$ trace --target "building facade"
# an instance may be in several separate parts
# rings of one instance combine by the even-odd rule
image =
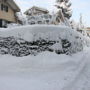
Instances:
[[[34,6],[33,7],[29,9],[24,13],[27,17],[28,21],[27,19],[29,25],[30,23],[30,25],[37,24],[52,24],[56,25],[65,23],[66,26],[68,24],[69,27],[68,20],[67,21],[60,10],[56,13],[54,14],[49,14],[49,11],[46,9],[40,7]]]
[[[13,0],[0,0],[0,27],[7,27],[7,24],[12,23],[18,23],[18,21],[16,15],[17,12],[20,12],[20,9]]]
[[[25,11],[24,15],[25,14],[29,16],[39,15],[44,14],[48,14],[49,12],[49,11],[43,8],[35,6],[32,7],[26,11]]]
[[[29,24],[31,25],[36,24],[50,24],[50,23],[52,16],[50,15],[48,10],[40,7],[34,6],[32,7],[25,12],[26,13],[23,13],[27,15],[28,23]]]

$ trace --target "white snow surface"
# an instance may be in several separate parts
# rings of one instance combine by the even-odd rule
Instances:
[[[59,37],[57,36],[63,37],[61,38],[65,38],[69,35],[67,34],[72,34],[70,33],[75,34],[73,32],[77,33],[74,31],[72,31],[72,29],[66,26],[62,26],[52,25],[25,25],[27,26],[23,26],[8,28],[7,29],[1,28],[0,31],[0,37],[6,37],[13,36],[19,38],[25,39],[27,41],[32,41],[39,38],[40,37],[44,38],[42,39],[46,38],[44,39],[48,38],[53,40],[57,40]]]
[[[56,40],[60,38],[61,36],[62,39],[66,39],[66,38],[70,40],[74,40],[72,39],[76,37],[75,36],[83,37],[81,36],[83,35],[74,30],[69,27],[65,26],[55,25],[27,25],[23,26],[20,26],[9,28],[4,29],[6,28],[0,28],[0,37],[8,37],[13,36],[19,38],[25,39],[27,41],[32,41],[41,37],[41,38],[46,39],[48,38],[50,40]]]
[[[70,55],[72,56],[66,55],[58,55],[52,52],[43,52],[39,54],[36,56],[16,57],[15,57],[7,55],[0,55],[0,90],[89,90],[90,88],[90,48],[84,48],[83,51],[76,54]],[[56,26],[52,25],[54,26],[48,25],[49,26],[43,25],[39,25],[41,26],[36,25],[30,26],[23,26],[12,28],[4,29],[0,29],[0,37],[8,37],[13,36],[17,38],[21,38],[26,40],[27,41],[34,41],[39,39],[40,38],[52,40],[56,40],[65,39],[69,40],[72,44],[72,47],[76,49],[77,45],[79,49],[81,44],[79,43],[83,42],[85,44],[89,45],[90,40],[74,30],[68,27]],[[58,48],[63,48],[58,44],[54,44],[56,45],[51,47],[57,49],[59,45],[60,47]],[[78,43],[75,43],[75,41],[78,42]],[[74,45],[76,44],[76,46]]]
[[[46,52],[44,52],[36,56],[34,56],[20,57],[20,58],[7,55],[8,56],[4,55],[5,56],[0,55],[0,90],[89,90],[90,88],[90,48],[85,48],[82,52],[75,54],[71,56],[65,55],[58,55],[54,53]]]
[[[9,28],[4,29],[6,28],[0,28],[0,37],[8,37],[13,36],[17,38],[21,38],[27,41],[34,41],[39,39],[39,38],[51,40],[57,40],[61,38],[62,39],[67,39],[71,41],[71,42],[75,41],[75,38],[81,37],[84,41],[84,39],[88,39],[89,42],[89,39],[87,38],[82,37],[82,34],[81,34],[74,30],[69,27],[65,26],[55,25],[27,25],[23,26],[20,26]]]

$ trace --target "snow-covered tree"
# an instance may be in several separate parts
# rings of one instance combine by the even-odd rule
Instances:
[[[70,22],[72,29],[78,30],[79,28],[79,23],[74,20],[71,20]]]
[[[72,15],[72,11],[70,7],[71,7],[71,2],[70,4],[69,0],[57,0],[56,3],[58,4],[54,5],[60,10],[61,10],[65,18],[70,19],[70,18]]]
[[[80,15],[79,24],[79,29],[83,29],[84,27],[83,21],[83,17],[81,13]]]
[[[16,17],[19,24],[25,25],[26,23],[26,19],[24,15],[20,12],[18,13],[16,13]]]

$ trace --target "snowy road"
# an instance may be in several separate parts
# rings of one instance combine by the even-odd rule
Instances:
[[[74,80],[70,83],[69,84],[68,86],[64,87],[64,89],[62,90],[89,90],[90,88],[90,49],[89,49],[85,52],[84,53],[81,59],[82,61],[83,59],[82,65],[81,63],[79,67],[81,67],[80,72],[79,70],[78,74]],[[79,68],[78,67],[78,69],[79,69]]]
[[[90,48],[86,48],[83,52],[78,53],[72,56],[62,55],[57,55],[53,53],[46,52],[42,53],[40,55],[33,57],[35,56],[30,56],[26,57],[18,58],[10,56],[0,56],[0,90],[89,90],[90,88],[90,53]]]

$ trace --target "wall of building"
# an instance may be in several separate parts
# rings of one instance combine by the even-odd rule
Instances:
[[[12,22],[16,22],[15,13],[12,9],[7,3],[2,2],[0,2],[0,19],[6,20]],[[8,6],[8,12],[2,11],[1,9],[1,5],[2,3],[3,3],[3,4]]]
[[[46,14],[50,13],[39,9],[35,7],[34,7],[30,9],[26,12],[25,13],[25,14],[30,16],[35,15]]]

